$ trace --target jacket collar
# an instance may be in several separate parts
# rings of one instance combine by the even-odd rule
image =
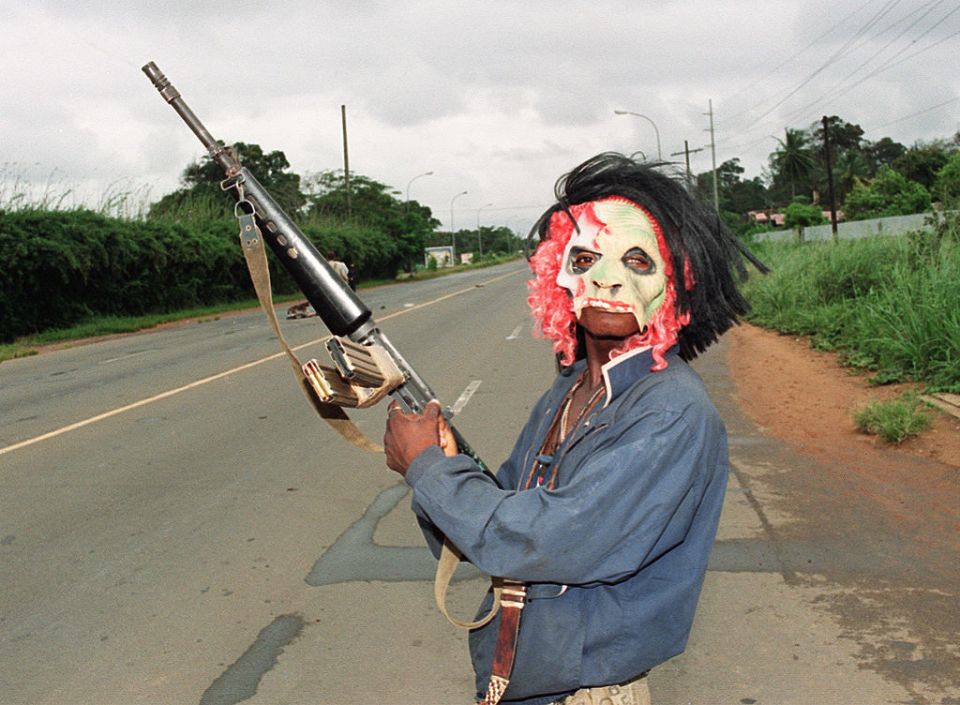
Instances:
[[[633,350],[618,356],[601,367],[606,389],[606,400],[603,407],[608,406],[616,397],[624,392],[639,380],[652,373],[651,369],[654,364],[651,347],[646,347]],[[668,350],[665,356],[668,364],[676,364],[679,359],[677,345]]]
[[[607,407],[615,398],[629,389],[634,383],[652,373],[651,369],[654,363],[651,346],[632,350],[617,357],[601,366],[606,394],[603,408]],[[570,366],[562,368],[560,374],[571,379],[564,387],[561,394],[566,392],[586,366],[586,360],[580,359]],[[665,358],[668,364],[677,364],[680,359],[677,345],[667,351]]]

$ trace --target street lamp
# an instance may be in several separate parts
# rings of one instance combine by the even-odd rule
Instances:
[[[630,111],[620,110],[614,110],[614,114],[619,115],[629,115],[642,118],[648,121],[652,126],[656,135],[658,154],[658,160],[662,162],[663,161],[662,156],[659,131],[653,120],[645,115]]]
[[[483,255],[482,242],[482,234],[480,228],[480,212],[485,208],[489,207],[493,205],[492,202],[483,205],[477,209],[477,227],[479,250],[479,256],[481,259]]]
[[[450,204],[450,220],[452,251],[454,260],[454,264],[456,264],[456,246],[454,220],[454,210],[453,206],[456,199],[461,196],[465,195],[469,192],[465,190],[452,197]]]
[[[405,203],[409,201],[409,197],[410,185],[417,179],[426,176],[433,175],[434,171],[428,171],[413,177],[408,183],[406,189],[406,194]]]

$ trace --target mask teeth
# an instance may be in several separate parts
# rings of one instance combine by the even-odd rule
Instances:
[[[622,302],[615,302],[594,298],[588,298],[583,303],[581,308],[588,307],[593,307],[616,312],[631,312],[632,308],[629,304]]]

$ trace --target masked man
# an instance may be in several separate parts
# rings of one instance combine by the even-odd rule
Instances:
[[[518,582],[519,589],[506,592],[499,617],[470,633],[470,647],[480,699],[524,704],[650,703],[645,673],[685,649],[720,514],[729,469],[725,429],[697,374],[687,364],[748,310],[731,270],[744,274],[743,257],[764,268],[726,232],[715,215],[698,204],[676,181],[622,155],[604,153],[582,164],[557,183],[557,202],[535,225],[542,241],[533,256],[529,301],[541,332],[553,340],[562,368],[550,390],[538,401],[510,457],[493,478],[454,450],[447,427],[435,403],[420,417],[391,407],[385,438],[388,467],[404,475],[413,492],[413,508],[433,549],[444,535],[469,561],[487,573]]]

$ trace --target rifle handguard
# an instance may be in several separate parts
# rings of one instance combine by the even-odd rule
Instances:
[[[377,345],[363,345],[342,337],[333,337],[327,343],[327,348],[337,368],[320,365],[315,359],[308,360],[302,367],[305,377],[321,401],[345,407],[364,408],[372,406],[405,381],[403,373],[386,350]]]

